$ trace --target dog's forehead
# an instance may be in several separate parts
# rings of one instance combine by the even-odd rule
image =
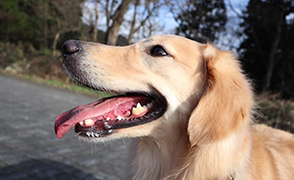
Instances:
[[[191,43],[195,41],[192,41],[186,38],[174,35],[157,35],[159,36],[154,36],[150,38],[146,39],[144,39],[141,41],[137,43],[150,45],[155,44],[178,44],[183,42],[184,43]]]

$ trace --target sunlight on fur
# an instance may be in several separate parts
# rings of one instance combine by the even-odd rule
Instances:
[[[252,118],[252,110],[255,104],[252,88],[249,81],[241,70],[240,64],[235,55],[228,51],[222,51],[210,44],[201,44],[179,36],[165,35],[142,40],[132,46],[118,47],[79,41],[71,41],[64,44],[64,66],[68,74],[75,80],[94,89],[123,93],[133,93],[130,98],[152,101],[157,106],[149,109],[160,116],[153,119],[145,117],[132,117],[133,121],[129,120],[132,114],[127,117],[122,121],[96,117],[114,116],[117,108],[111,106],[111,110],[99,114],[95,111],[91,111],[90,105],[78,106],[79,116],[71,111],[61,114],[56,121],[55,131],[60,139],[71,127],[75,126],[80,138],[92,142],[102,142],[108,140],[130,137],[134,137],[130,150],[130,167],[121,167],[129,170],[129,175],[127,179],[144,180],[227,180],[231,179],[240,180],[294,180],[294,135],[289,133],[262,125],[254,125]],[[74,119],[78,117],[88,117],[83,107],[87,107],[91,113],[96,114],[92,118],[95,125],[88,127],[79,127],[78,122],[85,119]],[[114,104],[118,104],[127,98],[117,96],[110,99],[99,101],[99,107],[103,108],[107,106],[105,102],[110,101]],[[75,46],[75,52],[70,51]]]

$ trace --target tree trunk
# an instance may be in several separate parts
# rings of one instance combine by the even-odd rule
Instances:
[[[54,38],[54,41],[52,47],[53,51],[57,50],[56,49],[57,43],[59,39],[60,35],[60,32],[57,32]]]
[[[128,10],[129,4],[133,1],[131,0],[123,0],[119,7],[118,8],[113,16],[112,21],[113,21],[111,26],[108,30],[107,36],[107,40],[106,43],[110,45],[116,45],[119,33],[120,27],[124,19],[124,16],[127,10]]]
[[[132,42],[132,40],[135,28],[136,20],[137,12],[137,8],[139,4],[140,0],[136,0],[135,3],[133,18],[131,25],[131,27],[128,40],[128,44],[131,44]]]
[[[279,16],[278,22],[276,28],[277,26],[276,33],[276,34],[273,40],[273,42],[271,46],[271,49],[269,55],[269,59],[268,63],[267,68],[264,85],[263,86],[263,91],[265,91],[269,90],[271,83],[273,71],[275,63],[275,58],[278,47],[281,37],[282,24],[284,15],[284,9],[281,9]]]
[[[99,13],[98,9],[99,1],[98,0],[96,1],[95,10],[95,20],[94,25],[93,29],[94,27],[93,32],[93,40],[94,42],[98,40],[98,30],[97,25],[98,27],[98,22],[99,14],[97,13]]]
[[[149,6],[148,8],[148,5],[146,5],[147,15],[143,20],[141,20],[140,24],[136,27],[135,28],[136,24],[136,18],[137,14],[136,9],[137,11],[137,6],[139,6],[140,1],[138,0],[136,0],[135,5],[134,11],[132,25],[131,23],[131,28],[128,39],[128,43],[131,44],[132,42],[132,41],[134,34],[142,28],[150,17],[151,17],[153,12],[160,6],[160,4],[156,5],[155,5],[151,10]],[[148,32],[151,34],[152,34],[152,32]]]
[[[44,41],[43,40],[44,45],[43,43],[44,48],[48,48],[48,41],[47,43],[48,37],[48,3],[50,3],[46,1],[42,1],[44,2],[43,7],[44,5],[44,13],[43,11],[44,15],[43,13],[44,17],[44,25],[43,29],[44,27],[43,31]]]

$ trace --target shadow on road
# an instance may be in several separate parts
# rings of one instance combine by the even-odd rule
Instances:
[[[93,180],[99,180],[90,174],[84,172],[76,167],[70,166],[60,162],[44,159],[37,160],[35,159],[31,159],[33,160],[29,160],[21,162],[15,165],[7,166],[0,169],[0,179],[10,180],[25,179],[39,179],[62,180],[66,180],[64,179],[73,180],[78,180],[82,179]]]

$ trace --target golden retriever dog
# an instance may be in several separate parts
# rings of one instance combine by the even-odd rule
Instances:
[[[170,35],[165,35],[145,39],[133,45],[121,47],[109,46],[96,43],[69,40],[63,46],[64,66],[71,79],[93,89],[116,93],[118,94],[86,105],[81,105],[58,116],[55,123],[55,131],[58,138],[62,138],[71,128],[75,127],[75,132],[80,138],[95,142],[130,137],[135,137],[130,151],[131,159],[129,170],[129,179],[144,180],[268,180],[276,179],[283,180],[294,180],[294,135],[262,125],[252,125],[252,110],[254,106],[254,97],[250,83],[243,73],[235,56],[230,51],[222,51],[209,44],[201,44],[182,37]]]

